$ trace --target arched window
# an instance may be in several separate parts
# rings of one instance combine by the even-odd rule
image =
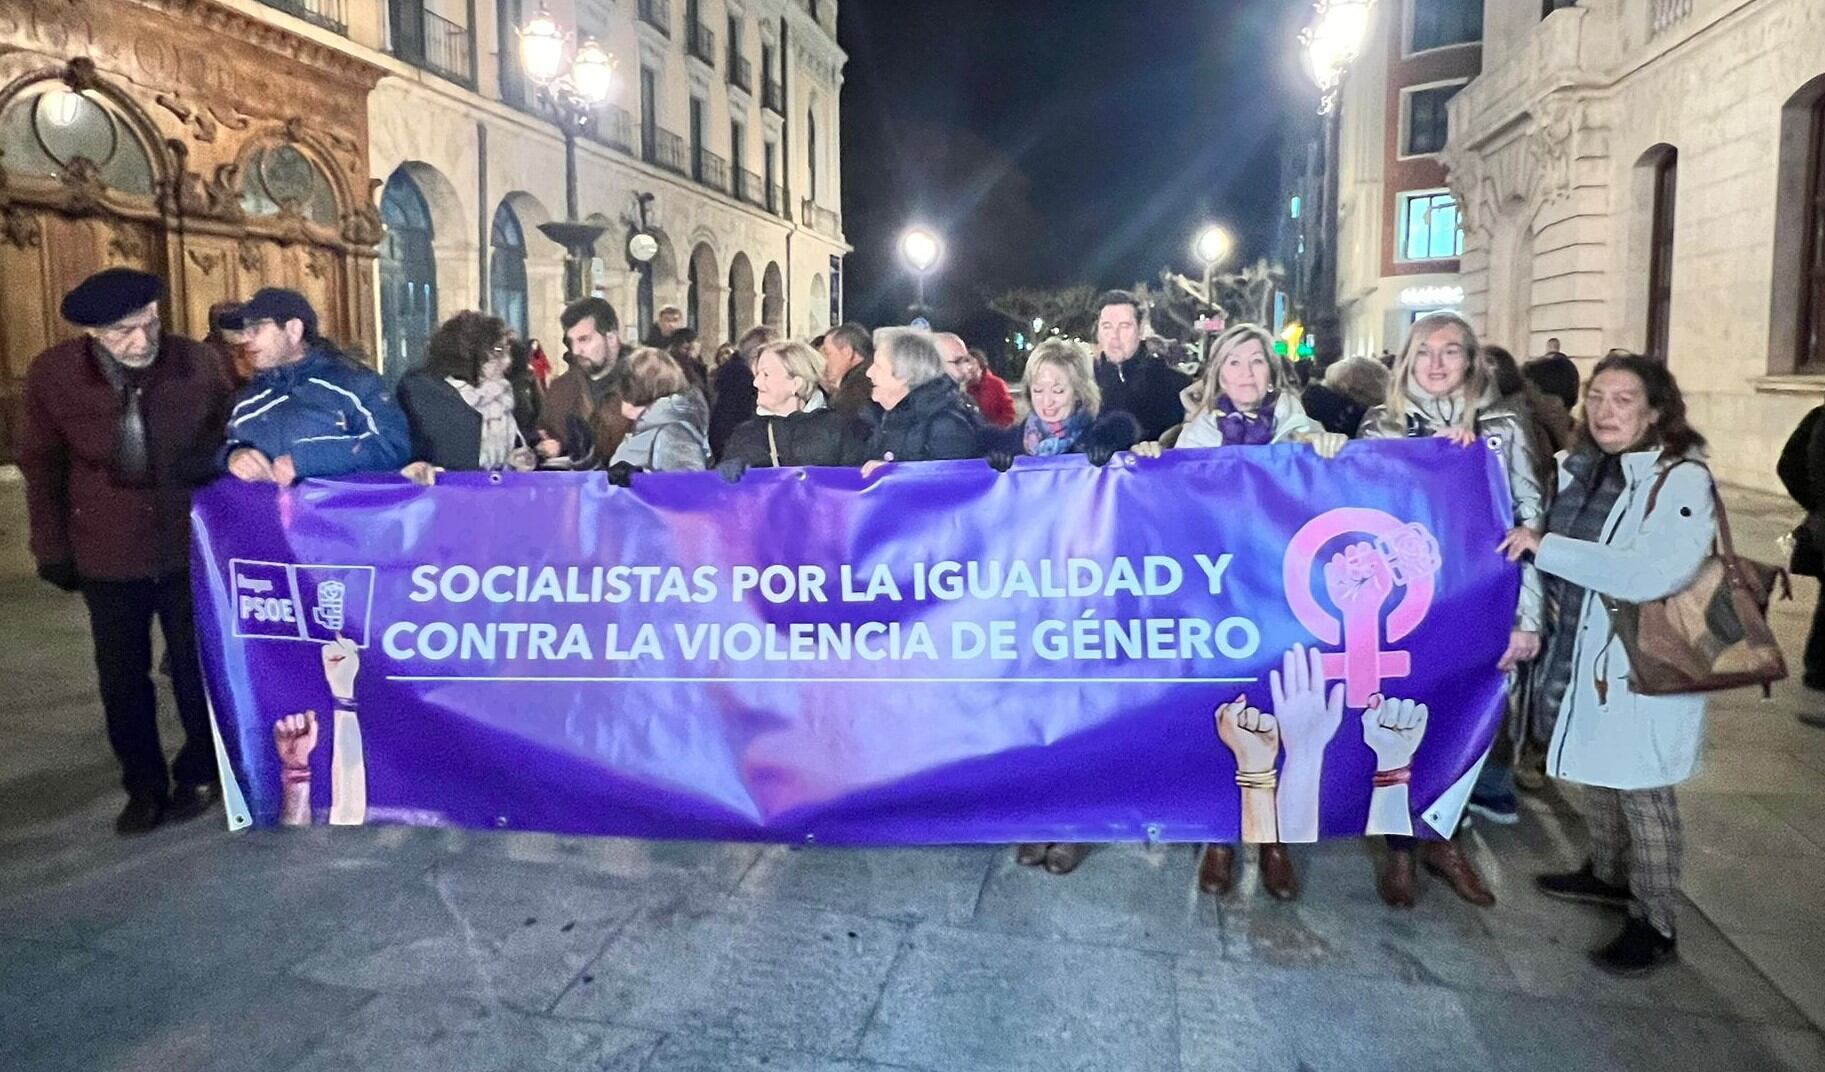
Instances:
[[[808,189],[809,199],[816,203],[818,197],[818,151],[817,126],[814,112],[807,114]]]
[[[687,293],[685,306],[686,324],[693,332],[701,332],[701,318],[699,313],[700,287],[698,258],[693,257],[689,263],[687,271]]]
[[[119,115],[94,93],[72,91],[60,82],[48,82],[15,98],[0,114],[0,156],[8,173],[62,179],[82,159],[95,166],[102,184],[120,192],[150,197],[152,190],[152,167],[144,147]]]
[[[489,272],[490,282],[490,309],[523,339],[529,338],[528,295],[525,238],[516,213],[504,200],[495,212],[491,231]]]
[[[255,151],[247,162],[241,197],[241,206],[250,217],[278,215],[287,203],[293,204],[301,215],[320,226],[335,227],[339,215],[333,190],[326,175],[307,157],[292,145],[266,146]]]
[[[1666,146],[1655,159],[1648,282],[1648,327],[1646,341],[1646,354],[1662,361],[1669,359],[1670,319],[1678,156],[1675,149]]]
[[[382,369],[392,381],[419,361],[437,318],[436,281],[432,223],[428,206],[416,183],[403,168],[394,172],[385,185],[380,210],[386,230],[380,247]]]

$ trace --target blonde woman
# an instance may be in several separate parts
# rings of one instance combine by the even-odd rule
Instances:
[[[1523,418],[1509,400],[1500,399],[1493,372],[1469,324],[1454,313],[1432,313],[1415,321],[1392,372],[1387,400],[1367,413],[1360,434],[1362,438],[1445,438],[1466,448],[1486,439],[1498,446],[1507,473],[1514,525],[1538,532],[1545,525],[1545,496]],[[1512,624],[1510,642],[1498,665],[1507,672],[1539,655],[1543,589],[1537,572],[1531,565],[1523,565],[1522,589]],[[1450,841],[1426,844],[1426,867],[1447,880],[1461,898],[1480,906],[1493,905],[1495,898],[1457,847]],[[1491,754],[1471,800],[1472,808],[1499,824],[1518,821],[1513,800],[1511,763]],[[1389,838],[1389,864],[1377,882],[1383,901],[1394,907],[1410,906],[1414,899],[1413,839]]]
[[[717,468],[727,480],[736,481],[747,468],[791,466],[857,466],[862,460],[868,433],[866,423],[846,418],[829,407],[819,381],[824,362],[819,354],[803,342],[787,341],[765,345],[754,358],[753,382],[757,397],[756,416],[732,431]]]
[[[1253,446],[1281,443],[1309,443],[1322,458],[1334,458],[1347,441],[1347,436],[1327,431],[1302,407],[1292,372],[1285,361],[1273,352],[1273,337],[1259,325],[1243,323],[1230,328],[1218,337],[1200,382],[1188,394],[1197,401],[1188,405],[1188,418],[1176,439],[1175,447]],[[1147,457],[1159,457],[1161,444],[1149,442],[1135,451]]]
[[[1005,472],[1017,455],[1041,457],[1082,453],[1095,465],[1104,465],[1114,453],[1131,448],[1140,435],[1140,425],[1126,412],[1101,413],[1101,393],[1095,379],[1091,356],[1086,346],[1073,340],[1053,339],[1040,344],[1029,357],[1022,391],[1028,404],[1029,416],[1021,423],[995,436],[995,446],[986,457],[991,465]]]

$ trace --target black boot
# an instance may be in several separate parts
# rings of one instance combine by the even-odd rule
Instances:
[[[1588,861],[1576,872],[1537,875],[1535,879],[1536,888],[1547,895],[1556,898],[1616,908],[1627,908],[1632,900],[1629,888],[1625,885],[1608,883],[1595,877],[1592,863]]]
[[[155,828],[164,816],[165,802],[164,797],[148,794],[136,794],[131,796],[117,817],[114,828],[118,836],[134,836],[146,834]]]
[[[1633,976],[1647,973],[1677,958],[1676,939],[1660,932],[1644,918],[1631,916],[1618,937],[1606,945],[1589,953],[1591,961],[1602,970],[1620,976]]]

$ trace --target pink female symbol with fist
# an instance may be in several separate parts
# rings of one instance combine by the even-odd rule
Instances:
[[[1423,525],[1403,522],[1382,511],[1368,508],[1337,508],[1318,516],[1302,527],[1290,543],[1284,561],[1284,591],[1295,617],[1320,642],[1343,650],[1323,655],[1325,677],[1345,682],[1347,705],[1365,708],[1387,679],[1407,677],[1411,671],[1410,654],[1405,650],[1383,651],[1381,610],[1398,588],[1401,597],[1386,616],[1387,643],[1397,642],[1411,633],[1428,614],[1434,594],[1434,577],[1441,565],[1437,541]],[[1335,614],[1321,606],[1313,592],[1312,567],[1321,549],[1337,538],[1354,534],[1367,537],[1333,554],[1323,567],[1324,587]]]

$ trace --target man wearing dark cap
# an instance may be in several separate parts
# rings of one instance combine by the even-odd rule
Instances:
[[[241,389],[229,419],[223,456],[227,470],[241,480],[290,486],[300,479],[399,469],[410,459],[409,431],[405,417],[378,374],[345,357],[317,333],[317,315],[300,293],[282,288],[265,288],[223,318],[225,326],[239,329],[255,369],[252,379]]]
[[[87,605],[108,735],[129,799],[115,823],[122,835],[145,833],[161,822],[203,814],[220,796],[211,733],[197,650],[189,578],[189,515],[193,488],[211,478],[232,396],[216,351],[196,342],[161,332],[158,305],[163,290],[156,277],[128,269],[109,269],[87,279],[64,298],[61,314],[85,334],[50,348],[32,362],[26,377],[20,463],[27,487],[31,549],[40,577],[66,591],[80,591]],[[164,635],[176,708],[187,739],[168,769],[157,730],[151,635],[154,616]]]

